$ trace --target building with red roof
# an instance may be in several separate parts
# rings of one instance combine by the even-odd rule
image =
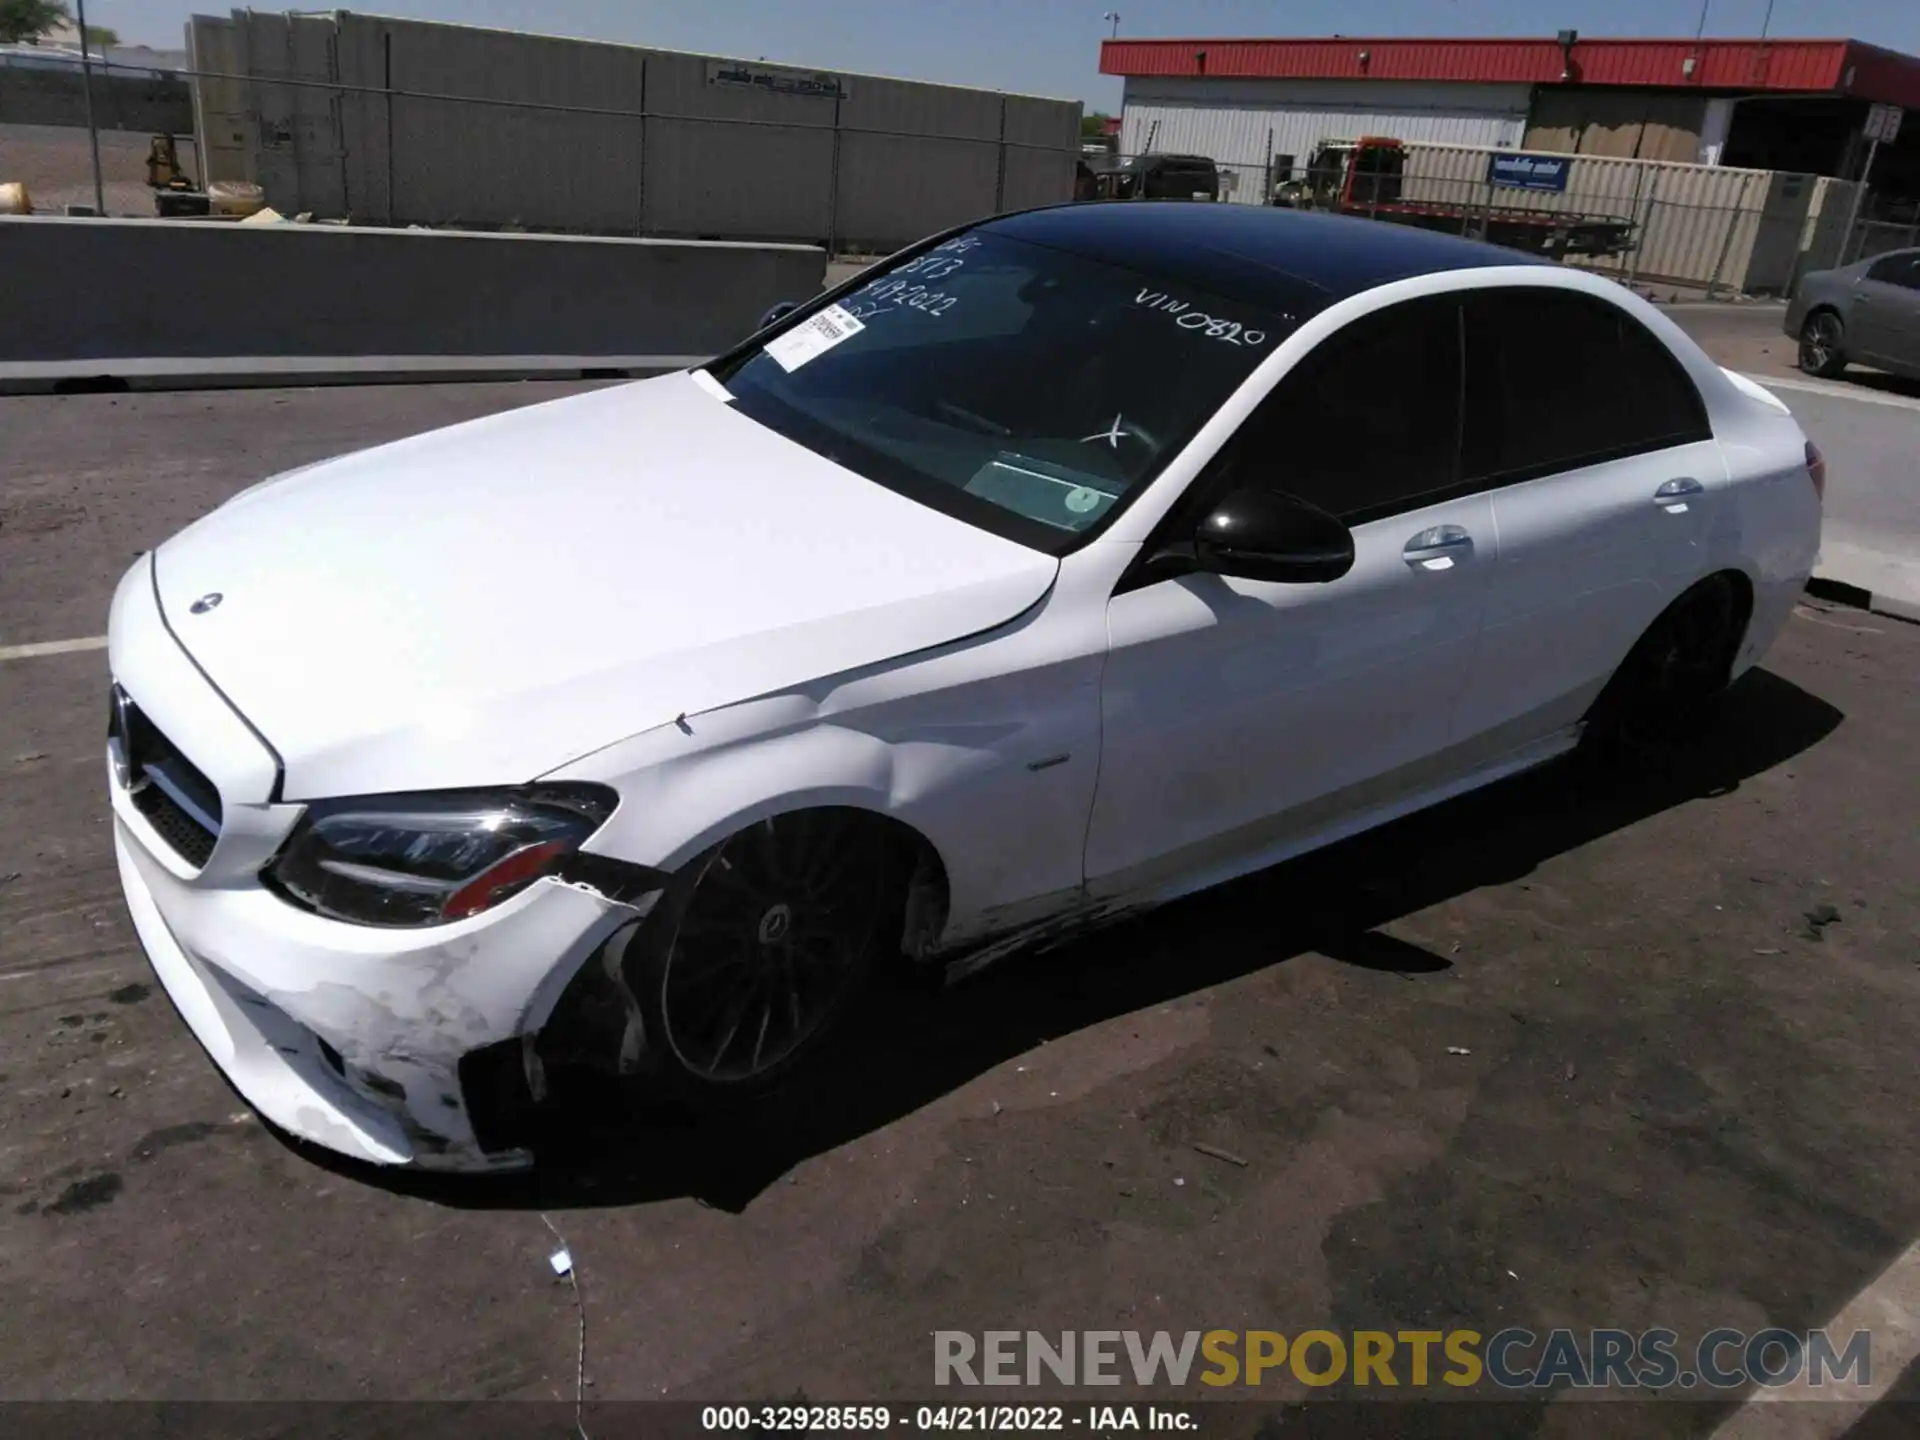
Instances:
[[[1692,162],[1859,178],[1867,151],[1867,117],[1875,104],[1920,110],[1920,58],[1848,39],[1588,39],[1569,31],[1547,38],[1427,39],[1389,37],[1109,39],[1102,44],[1101,71],[1125,77],[1121,151],[1206,154],[1223,163],[1280,172],[1301,163],[1323,139],[1387,134],[1406,140]],[[1870,188],[1886,196],[1920,196],[1920,119],[1915,119],[1875,159]]]

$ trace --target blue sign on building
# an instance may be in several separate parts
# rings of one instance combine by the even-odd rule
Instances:
[[[1489,157],[1487,180],[1490,185],[1536,190],[1563,192],[1567,185],[1572,156],[1555,156],[1515,153],[1511,154],[1494,154]]]

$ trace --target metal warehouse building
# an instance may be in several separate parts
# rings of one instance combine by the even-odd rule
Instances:
[[[1101,71],[1125,77],[1121,152],[1202,154],[1234,168],[1239,192],[1303,165],[1319,141],[1381,134],[1409,141],[1716,165],[1858,179],[1867,147],[1862,129],[1875,102],[1920,109],[1920,59],[1851,40],[1675,40],[1585,39],[1566,31],[1556,39],[1113,39],[1102,43]],[[1913,122],[1876,158],[1871,188],[1886,195],[1920,196],[1920,122]]]

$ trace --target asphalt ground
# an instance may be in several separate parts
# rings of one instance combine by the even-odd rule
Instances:
[[[116,891],[103,786],[104,657],[97,649],[0,661],[0,1213],[0,1400],[546,1400],[564,1434],[583,1395],[587,1430],[606,1434],[623,1399],[904,1401],[932,1397],[933,1330],[1602,1328],[1817,1327],[1839,1313],[1919,1236],[1920,867],[1915,866],[1917,626],[1810,602],[1692,750],[1603,786],[1543,771],[888,1012],[859,1033],[842,1078],[777,1124],[699,1129],[621,1124],[611,1109],[586,1114],[549,1170],[502,1182],[432,1182],[337,1165],[266,1130],[228,1088],[156,988]],[[0,648],[98,635],[112,585],[131,558],[264,473],[581,386],[525,383],[0,399]],[[1317,1405],[1265,1422],[1268,1434],[1708,1435],[1733,1404],[1690,1398],[1629,1406],[1521,1399],[1419,1415],[1400,1404]],[[571,1250],[585,1311],[584,1367],[575,1294],[547,1265],[558,1232]],[[1913,1433],[1883,1406],[1855,1435]],[[1257,1416],[1220,1410],[1216,1433],[1254,1433]],[[1259,1396],[1297,1401],[1306,1387],[1269,1378]]]

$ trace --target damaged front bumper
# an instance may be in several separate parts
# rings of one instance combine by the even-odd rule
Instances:
[[[522,1038],[538,1032],[573,975],[612,934],[645,914],[652,896],[629,905],[580,886],[548,879],[472,920],[420,932],[350,926],[296,910],[259,885],[205,888],[175,874],[151,852],[133,819],[116,804],[115,849],[129,911],[157,976],[190,1028],[226,1076],[267,1119],[294,1135],[357,1160],[456,1172],[522,1168],[531,1160],[505,1115],[501,1068],[512,1081],[523,1060]]]
[[[463,1171],[511,1169],[528,1163],[523,1125],[539,1073],[530,1045],[574,976],[609,938],[645,915],[658,897],[631,882],[659,877],[605,860],[584,863],[576,880],[541,879],[496,907],[455,923],[414,930],[348,924],[298,909],[264,887],[261,879],[305,809],[278,799],[278,757],[194,665],[166,626],[153,586],[151,557],[131,567],[116,592],[109,621],[109,664],[120,691],[219,795],[210,848],[182,847],[179,820],[142,803],[110,743],[107,770],[117,864],[131,918],[160,981],[200,1043],[243,1096],[273,1123],[304,1139],[364,1162]]]

